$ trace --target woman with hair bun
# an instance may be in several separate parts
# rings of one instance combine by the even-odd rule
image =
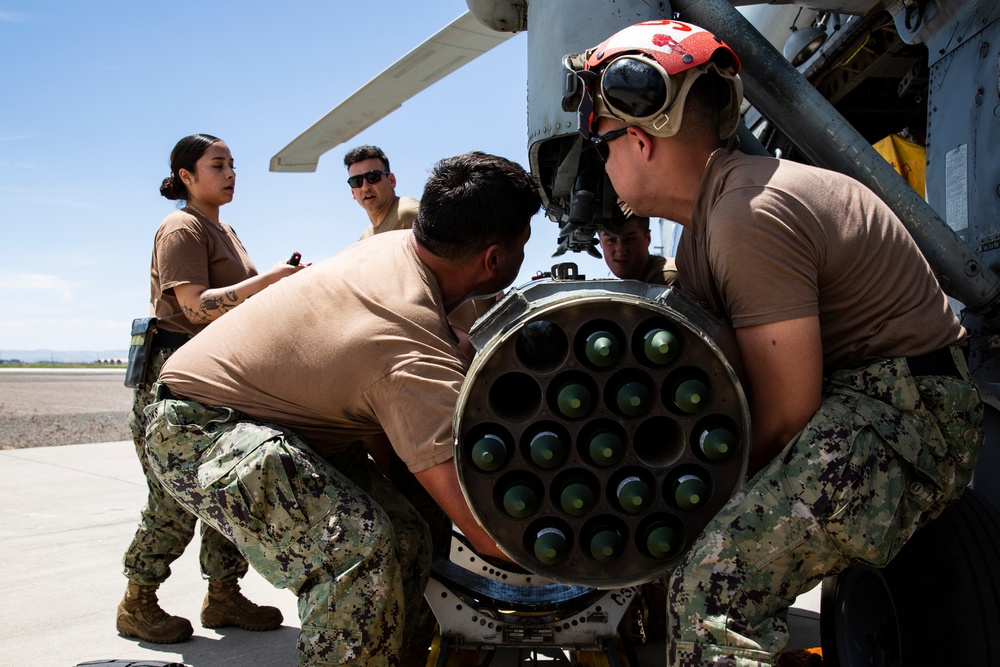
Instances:
[[[196,518],[166,493],[150,469],[145,454],[145,407],[155,400],[150,390],[168,356],[215,319],[273,283],[304,268],[283,262],[259,275],[232,227],[219,219],[219,208],[233,200],[236,179],[232,155],[226,143],[211,135],[197,134],[182,138],[170,153],[170,175],[164,179],[159,192],[167,199],[184,201],[185,205],[166,217],[155,234],[151,265],[151,314],[158,319],[146,372],[135,389],[129,422],[136,450],[148,484],[148,503],[143,508],[137,532],[123,559],[124,573],[130,581],[117,612],[117,630],[124,636],[164,644],[184,641],[194,633],[191,623],[185,618],[169,615],[159,607],[156,590],[170,574],[170,564],[179,557],[193,537]],[[241,594],[238,580],[247,572],[248,564],[228,538],[203,524],[200,557],[201,572],[210,585],[201,610],[201,624],[208,628],[235,626],[247,630],[272,630],[284,621],[278,608],[257,606]]]

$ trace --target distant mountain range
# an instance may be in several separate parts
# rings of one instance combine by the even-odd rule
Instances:
[[[14,350],[0,349],[0,361],[18,361],[26,363],[51,362],[56,363],[94,363],[100,361],[128,359],[128,349],[89,351],[37,350]]]

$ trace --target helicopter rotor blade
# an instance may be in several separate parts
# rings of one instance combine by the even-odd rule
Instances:
[[[399,107],[407,100],[439,80],[512,37],[513,33],[496,32],[482,25],[470,12],[466,12],[385,70],[297,137],[270,160],[270,172],[311,172],[316,170],[320,156],[329,150],[353,137]]]

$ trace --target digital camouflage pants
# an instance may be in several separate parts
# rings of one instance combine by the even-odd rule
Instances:
[[[837,372],[825,381],[821,407],[805,429],[767,466],[749,481],[707,526],[668,581],[667,664],[673,667],[769,667],[788,640],[787,610],[797,596],[828,576],[858,562],[884,566],[920,526],[936,516],[968,486],[982,441],[982,404],[970,381],[938,376],[912,377],[904,360],[895,358],[855,370]],[[960,351],[952,350],[956,365],[968,380],[968,369]]]
[[[171,564],[181,555],[194,536],[197,518],[166,492],[151,470],[145,452],[145,437],[146,419],[143,411],[154,400],[151,389],[163,365],[176,348],[158,348],[153,351],[143,382],[134,390],[132,411],[128,417],[135,447],[147,484],[148,492],[147,503],[142,510],[137,531],[123,558],[123,572],[129,580],[142,585],[159,585],[169,577]],[[225,581],[241,578],[249,569],[238,549],[225,537],[202,521],[199,561],[203,578]]]
[[[295,433],[279,426],[254,422],[228,408],[210,408],[193,401],[164,399],[148,407],[147,451],[152,469],[170,493],[202,519],[233,540],[250,564],[269,582],[297,594],[301,630],[298,643],[300,665],[345,665],[368,667],[392,665],[426,653],[430,632],[416,628],[431,564],[431,544],[428,526],[408,501],[378,471],[359,444],[329,460],[321,458]]]

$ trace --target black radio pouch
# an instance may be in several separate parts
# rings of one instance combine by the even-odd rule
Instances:
[[[132,320],[131,337],[124,383],[127,388],[135,388],[142,384],[152,353],[152,347],[156,329],[157,317],[145,317]]]

